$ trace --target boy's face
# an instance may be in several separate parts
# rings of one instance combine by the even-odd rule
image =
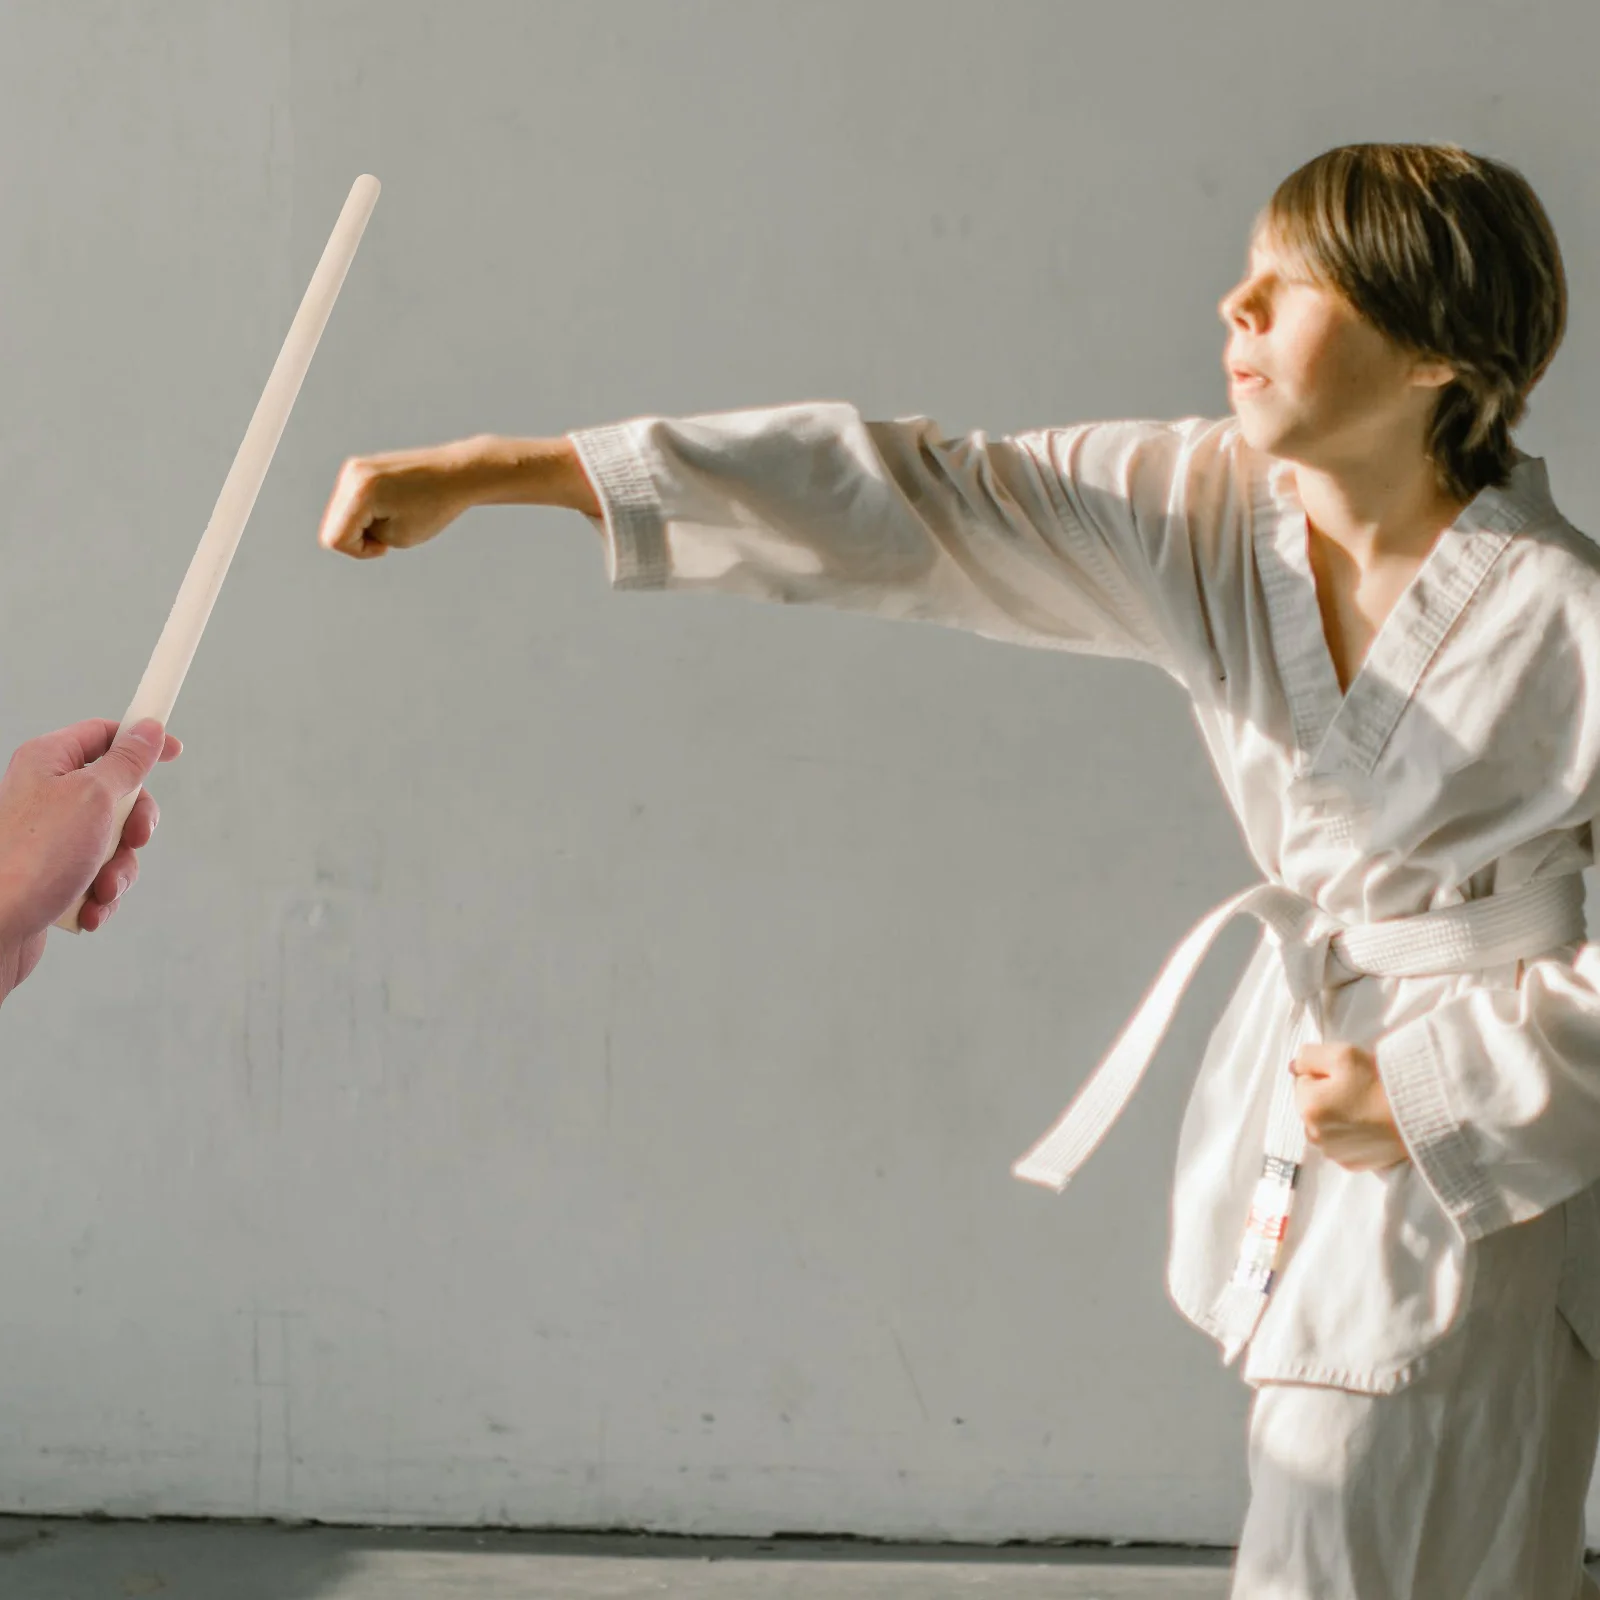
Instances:
[[[1364,319],[1336,290],[1314,279],[1306,268],[1262,231],[1253,239],[1246,275],[1219,304],[1219,312],[1230,333],[1224,357],[1232,406],[1248,444],[1273,455],[1325,470],[1392,456],[1397,442],[1410,439],[1421,453],[1439,389],[1452,375],[1442,364],[1425,362],[1395,344]]]

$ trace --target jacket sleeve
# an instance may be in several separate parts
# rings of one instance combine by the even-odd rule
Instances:
[[[1475,987],[1387,1034],[1375,1047],[1378,1066],[1398,1129],[1425,1181],[1466,1239],[1472,1240],[1554,1208],[1600,1180],[1600,946],[1584,943],[1525,964],[1517,986]]]
[[[818,604],[890,618],[933,622],[1010,643],[1147,661],[1184,684],[1208,637],[1183,502],[1198,445],[1214,441],[1221,424],[1110,422],[990,439],[980,432],[946,439],[928,417],[871,423],[845,402],[815,402],[673,419],[646,417],[569,434],[601,501],[609,580],[616,588],[719,592],[778,602]]]

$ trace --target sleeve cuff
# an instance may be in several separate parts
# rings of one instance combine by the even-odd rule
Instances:
[[[1472,1137],[1452,1113],[1428,1017],[1423,1016],[1380,1039],[1375,1049],[1378,1070],[1399,1132],[1421,1176],[1466,1241],[1474,1241],[1511,1224],[1511,1214],[1474,1149]]]
[[[616,589],[661,589],[666,587],[669,571],[665,521],[659,497],[632,428],[623,422],[568,433],[601,503],[602,515],[596,521],[605,538],[608,580]]]

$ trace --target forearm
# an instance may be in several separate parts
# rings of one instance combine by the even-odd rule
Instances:
[[[461,479],[476,505],[548,505],[579,511],[593,518],[601,515],[601,505],[572,442],[565,437],[520,438],[485,435],[461,442]]]

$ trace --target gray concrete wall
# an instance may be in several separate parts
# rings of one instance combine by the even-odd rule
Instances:
[[[1133,1113],[1064,1200],[1015,1183],[1006,1170],[1102,1051],[1182,930],[1251,872],[1175,690],[1145,669],[1017,651],[935,630],[710,600],[610,594],[589,526],[558,512],[486,509],[425,549],[372,566],[320,552],[315,523],[344,456],[485,431],[541,435],[624,416],[827,396],[991,432],[1097,416],[1220,411],[1218,298],[1239,271],[1247,224],[1280,175],[1331,142],[1449,137],[1517,161],[1545,194],[1570,257],[1573,329],[1524,435],[1579,524],[1600,525],[1600,472],[1593,447],[1600,172],[1590,154],[1600,15],[1590,3],[1252,3],[502,3],[9,0],[0,10],[0,746],[128,702],[346,189],[366,169],[386,187],[171,720],[188,751],[152,782],[164,815],[137,889],[105,934],[53,943],[41,971],[3,1008],[0,1509],[977,1538],[1072,1535],[1230,1541],[1243,1506],[1243,1390],[1163,1298],[1164,1190],[1186,1078],[1250,938],[1239,929],[1207,969]]]

